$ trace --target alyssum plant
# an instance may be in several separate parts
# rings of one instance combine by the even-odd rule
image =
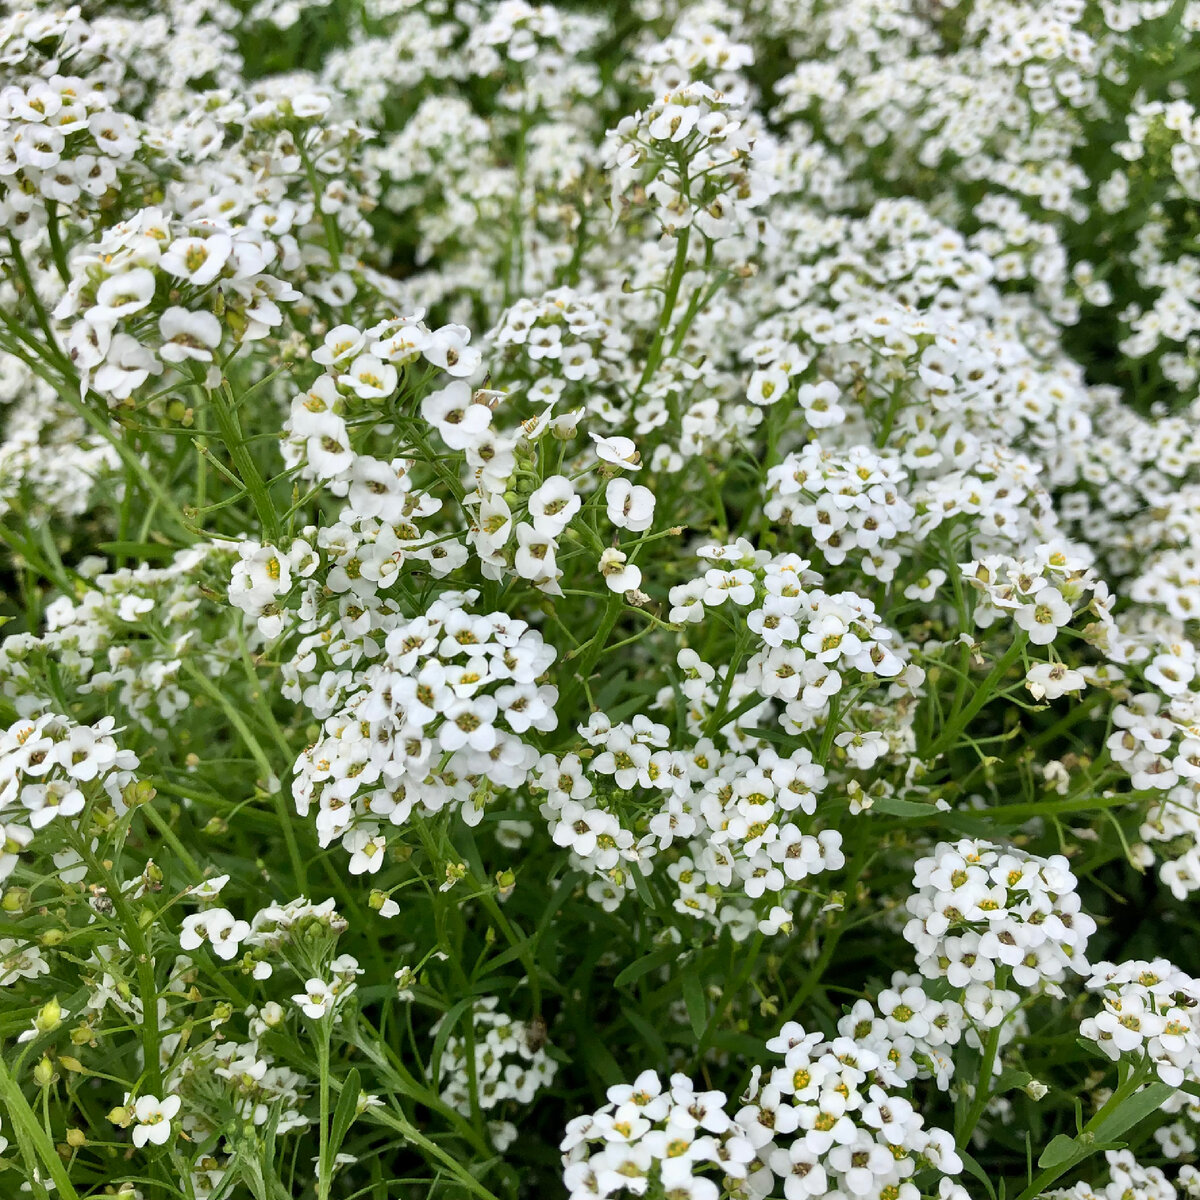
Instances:
[[[41,1200],[498,1200],[643,1196],[650,1200],[1196,1200],[1200,1099],[1200,148],[1199,0],[638,0],[618,8],[454,0],[94,0],[0,15],[0,531],[6,624],[0,662],[0,1196]]]

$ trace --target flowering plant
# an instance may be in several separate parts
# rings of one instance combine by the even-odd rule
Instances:
[[[642,1196],[652,1200],[1184,1200],[1200,1191],[1200,286],[1200,0],[637,0],[620,7],[513,0],[87,0],[70,7],[40,1],[0,15],[0,973],[0,1196],[61,1200],[500,1200]]]

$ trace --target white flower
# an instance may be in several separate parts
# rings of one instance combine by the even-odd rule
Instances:
[[[463,325],[445,325],[427,336],[421,349],[425,358],[454,376],[465,377],[472,375],[479,366],[482,359],[481,352],[469,346],[470,332]]]
[[[324,1017],[336,1000],[336,992],[323,981],[317,978],[310,978],[306,983],[304,992],[292,995],[292,999],[309,1018],[318,1019]]]
[[[619,594],[635,591],[640,587],[642,580],[642,573],[636,565],[627,562],[627,556],[622,552],[614,548],[608,548],[602,552],[599,564],[599,568],[610,590]]]
[[[798,393],[798,400],[804,411],[806,421],[814,430],[841,425],[846,420],[846,412],[838,403],[839,395],[837,386],[829,380],[814,384],[805,384],[800,387]]]
[[[201,311],[195,312],[176,306],[167,309],[159,319],[159,327],[164,343],[158,352],[164,361],[177,363],[190,359],[201,361],[212,361],[212,350],[220,344],[222,336],[221,324],[212,313]]]
[[[492,414],[488,405],[473,403],[473,391],[467,383],[457,379],[445,387],[426,396],[421,405],[421,416],[436,429],[446,445],[455,450],[462,450],[483,440],[491,423]]]
[[[128,334],[118,333],[112,336],[105,362],[96,372],[93,382],[96,391],[124,400],[151,375],[161,373],[162,367],[152,352]]]
[[[649,529],[653,522],[655,503],[655,496],[648,488],[633,485],[621,476],[608,482],[605,495],[608,517],[611,523],[632,532],[641,532]]]
[[[1030,602],[1019,605],[1012,614],[1018,626],[1028,632],[1030,644],[1047,645],[1054,641],[1060,628],[1068,624],[1072,617],[1071,607],[1055,587],[1043,587],[1032,597]]]
[[[119,318],[141,310],[150,303],[154,295],[156,283],[153,273],[148,269],[140,267],[105,279],[97,289],[95,306],[89,310],[87,315],[90,322],[112,324]]]
[[[601,460],[629,470],[641,470],[640,455],[633,441],[624,436],[602,437],[592,433],[590,435],[596,447],[596,453]]]
[[[569,479],[561,475],[553,475],[529,496],[528,510],[536,532],[548,538],[557,538],[581,507],[581,501]]]
[[[365,342],[364,335],[353,326],[343,324],[333,328],[325,335],[322,346],[312,353],[312,361],[325,366],[331,366],[349,361],[361,350]]]
[[[934,599],[940,586],[946,581],[947,575],[945,571],[936,568],[929,571],[915,582],[906,586],[903,593],[906,599],[917,600],[928,603]]]
[[[339,383],[351,388],[361,399],[380,399],[388,397],[395,391],[398,380],[398,373],[395,367],[370,354],[360,354],[353,362],[348,372],[340,377]]]
[[[223,234],[213,234],[207,237],[188,237],[176,239],[162,256],[159,265],[167,272],[196,286],[204,286],[216,279],[229,259],[233,248],[232,238]]]
[[[1066,667],[1064,663],[1039,663],[1030,668],[1026,677],[1026,686],[1036,699],[1056,699],[1068,692],[1083,690],[1087,682],[1081,671]]]
[[[193,898],[205,901],[215,899],[228,882],[230,877],[226,874],[209,878],[189,889],[188,894]]]
[[[134,1107],[134,1118],[137,1122],[132,1133],[133,1144],[140,1148],[145,1146],[148,1142],[154,1145],[164,1145],[171,1137],[171,1123],[181,1108],[181,1098],[177,1095],[170,1095],[160,1101],[156,1096],[146,1094],[137,1098]]]
[[[179,945],[185,950],[195,950],[207,940],[211,945],[214,953],[223,960],[229,961],[236,957],[241,943],[249,936],[251,927],[248,922],[235,919],[227,909],[217,908],[191,914],[183,919]]]
[[[519,545],[514,557],[514,568],[521,577],[534,582],[552,579],[557,575],[556,558],[557,547],[554,539],[540,532],[531,524],[521,524],[514,527]]]
[[[348,869],[351,874],[375,873],[383,866],[387,844],[385,837],[374,833],[369,829],[360,828],[349,831],[343,839],[343,846],[351,855]]]

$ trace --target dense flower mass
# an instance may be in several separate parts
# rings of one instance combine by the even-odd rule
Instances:
[[[542,1200],[1198,1200],[1200,1177],[1200,0],[493,0],[31,0],[0,15],[0,1197],[64,1200]]]

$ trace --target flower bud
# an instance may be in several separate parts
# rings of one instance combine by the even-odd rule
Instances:
[[[48,1033],[59,1027],[62,1022],[62,1010],[57,998],[53,998],[42,1007],[35,1018],[34,1024],[39,1032]]]

